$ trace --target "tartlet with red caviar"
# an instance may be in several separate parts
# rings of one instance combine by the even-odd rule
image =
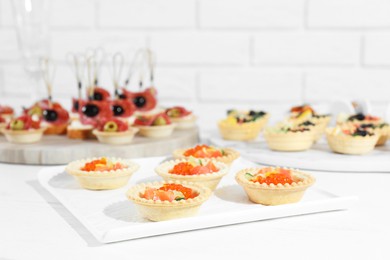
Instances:
[[[93,130],[93,134],[98,138],[99,142],[107,144],[112,144],[114,145],[131,143],[133,139],[135,134],[138,132],[138,128],[129,127],[128,124],[119,119],[115,118],[108,119],[102,120],[98,123],[97,129]]]
[[[160,114],[138,116],[135,120],[133,125],[139,129],[139,134],[146,137],[155,138],[159,138],[171,136],[176,126],[165,113],[158,113]]]
[[[200,207],[211,195],[211,190],[205,187],[200,186],[193,183],[179,182],[164,182],[142,183],[132,187],[128,190],[127,195],[128,199],[134,203],[142,216],[147,219],[153,221],[162,221],[179,218],[188,217],[196,215]]]
[[[192,158],[201,159],[213,159],[219,162],[225,163],[229,165],[240,156],[239,152],[233,149],[229,148],[218,148],[211,146],[206,145],[198,145],[194,147],[185,149],[180,149],[174,150],[173,155],[174,159],[188,159]]]
[[[208,188],[214,190],[217,186],[221,180],[229,171],[229,167],[224,163],[211,160],[207,159],[185,159],[171,160],[163,163],[158,166],[155,170],[157,174],[161,176],[164,180],[169,181],[181,181],[192,182]]]
[[[125,186],[134,172],[138,171],[139,165],[129,160],[125,159],[101,157],[102,158],[95,158],[73,161],[66,166],[65,171],[69,174],[75,177],[83,188],[93,190],[103,190],[116,189]]]
[[[265,168],[250,168],[239,171],[236,175],[236,181],[242,186],[250,200],[255,203],[266,205],[278,205],[282,204],[295,203],[301,200],[307,188],[314,184],[315,178],[309,174],[297,170],[273,167],[267,167]]]
[[[41,126],[40,120],[35,120],[31,117],[27,115],[25,115],[12,119],[8,124],[2,131],[8,141],[14,143],[35,143],[41,140],[42,136],[46,129],[46,128]]]
[[[179,129],[187,129],[192,128],[196,126],[196,116],[190,111],[180,106],[174,106],[176,107],[167,108],[164,113],[168,116],[171,121],[172,122],[176,124],[176,128]]]

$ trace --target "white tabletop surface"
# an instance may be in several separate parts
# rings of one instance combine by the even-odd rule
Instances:
[[[359,202],[349,210],[316,214],[256,222],[146,238],[110,244],[99,244],[77,220],[51,195],[37,182],[37,172],[43,167],[5,164],[0,164],[0,259],[142,259],[150,259],[154,257],[161,259],[198,259],[203,256],[212,257],[230,257],[246,259],[253,256],[257,259],[390,259],[388,244],[390,240],[390,191],[389,186],[390,174],[360,173],[312,172],[317,179],[317,185],[333,193],[345,196],[352,195],[359,195]]]

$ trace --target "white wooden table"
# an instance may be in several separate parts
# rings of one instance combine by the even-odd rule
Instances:
[[[198,259],[203,256],[212,257],[228,257],[236,259],[390,259],[388,244],[390,240],[390,187],[390,174],[358,173],[312,172],[317,179],[317,184],[331,192],[341,195],[359,195],[359,202],[351,210],[325,213],[243,224],[153,237],[104,245],[97,242],[88,232],[68,211],[37,182],[36,173],[43,167],[0,164],[0,259],[142,259],[151,259],[156,256],[160,259]]]

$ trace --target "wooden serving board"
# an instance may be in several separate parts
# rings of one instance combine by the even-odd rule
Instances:
[[[132,143],[125,145],[111,145],[99,143],[97,140],[75,140],[69,139],[65,136],[44,136],[42,140],[38,143],[32,144],[15,144],[7,142],[4,136],[0,136],[0,162],[9,163],[47,165],[55,165],[66,164],[71,161],[86,158],[104,156],[127,158],[149,157],[156,156],[163,156],[171,154],[174,149],[192,146],[199,142],[199,132],[197,128],[186,130],[175,130],[171,136],[165,138],[157,139],[135,136]]]

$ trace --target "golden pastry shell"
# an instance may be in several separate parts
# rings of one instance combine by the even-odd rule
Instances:
[[[271,115],[267,113],[262,117],[254,121],[244,123],[240,124],[233,124],[223,121],[226,119],[218,121],[218,126],[221,127],[233,129],[240,129],[248,127],[249,128],[259,128],[261,129],[267,123],[270,116]]]
[[[374,149],[375,145],[379,139],[381,135],[376,134],[369,136],[354,136],[346,135],[341,133],[337,134],[333,132],[333,128],[327,128],[326,133],[328,144],[332,151],[339,153],[348,154],[364,154],[369,152]]]
[[[132,201],[137,204],[148,206],[159,207],[183,207],[199,205],[206,201],[211,195],[211,190],[205,187],[188,182],[174,181],[161,181],[159,182],[154,182],[142,183],[134,186],[129,189],[126,194],[128,199]],[[190,188],[194,191],[198,193],[198,196],[189,199],[176,201],[176,200],[170,202],[168,201],[155,200],[143,198],[139,195],[144,193],[147,187],[152,188],[158,188],[164,185],[169,183],[176,184],[180,184],[185,187]]]
[[[240,153],[237,151],[231,148],[222,148],[225,154],[224,156],[218,157],[211,158],[219,162],[221,162],[225,163],[229,165],[240,156]],[[173,151],[173,157],[176,159],[183,159],[183,158],[187,159],[193,157],[191,156],[184,156],[184,152],[192,148],[186,148],[184,149],[177,149]],[[204,158],[195,158],[198,159],[206,159]]]
[[[161,164],[155,168],[156,173],[162,177],[166,180],[174,180],[192,182],[210,188],[212,191],[216,188],[220,181],[229,171],[229,167],[227,164],[213,160],[205,159],[196,159],[202,161],[202,164],[205,165],[211,160],[218,169],[217,172],[202,174],[188,175],[182,175],[168,172],[177,164],[183,162],[187,162],[190,160],[184,159],[178,159],[176,160],[172,160],[165,162]]]
[[[102,159],[100,158],[90,158],[86,159],[78,160],[71,162],[66,166],[65,171],[72,175],[77,176],[103,177],[124,176],[130,175],[139,169],[139,165],[128,159],[124,159],[116,158],[106,157],[107,160],[114,162],[118,162],[122,164],[127,166],[127,168],[120,169],[107,171],[86,171],[80,170],[85,164],[94,160]]]
[[[249,168],[238,171],[236,175],[236,181],[240,184],[251,188],[255,188],[271,190],[290,190],[305,189],[315,183],[315,179],[312,175],[293,169],[287,169],[291,170],[293,179],[298,177],[299,181],[295,181],[291,184],[285,183],[287,184],[268,184],[264,183],[260,184],[259,182],[253,182],[247,179],[245,176],[246,173],[249,173],[253,175],[257,174],[261,168]],[[279,167],[274,167],[277,168]]]

